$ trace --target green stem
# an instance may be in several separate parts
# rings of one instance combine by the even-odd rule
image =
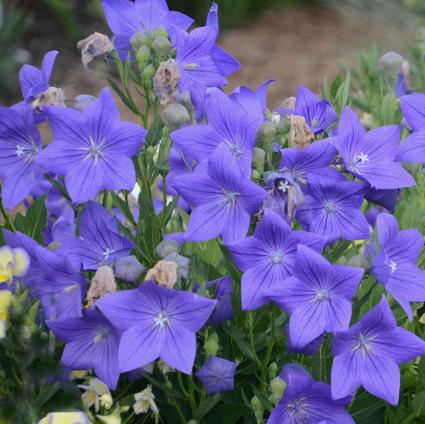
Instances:
[[[270,342],[268,346],[265,359],[263,363],[261,374],[261,390],[265,390],[266,384],[266,379],[268,367],[270,360],[275,341],[275,311],[273,306],[272,305],[271,320],[271,335]]]
[[[169,400],[169,403],[173,406],[174,406],[179,416],[180,420],[182,424],[187,424],[187,420],[179,404],[174,401]]]
[[[2,199],[0,196],[0,206],[1,214],[2,214],[5,221],[5,225],[13,232],[15,233],[16,231],[16,229],[3,205]]]
[[[182,377],[180,372],[177,372],[177,377],[181,392],[182,392],[185,397],[189,399],[190,398],[190,394],[189,393],[186,389],[183,382]]]
[[[189,375],[189,394],[190,396],[189,401],[191,409],[193,416],[195,415],[197,407],[196,406],[196,402],[194,390],[193,376],[191,375]]]
[[[256,352],[253,334],[253,313],[251,312],[252,313],[248,313],[249,329],[249,337],[251,349],[253,356],[258,366],[261,368],[262,364],[258,357]]]

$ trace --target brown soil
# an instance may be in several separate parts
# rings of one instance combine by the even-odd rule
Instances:
[[[331,78],[341,71],[341,67],[353,65],[358,54],[375,42],[387,49],[397,50],[403,53],[406,49],[407,41],[412,41],[412,35],[402,30],[394,24],[372,24],[343,16],[323,6],[311,6],[280,9],[267,12],[246,26],[224,32],[220,41],[222,46],[241,61],[242,69],[230,77],[229,90],[239,85],[246,85],[254,88],[269,78],[279,81],[270,87],[270,106],[276,106],[285,98],[295,94],[297,86],[302,83],[316,90],[325,77]],[[77,49],[71,43],[67,43],[58,37],[45,37],[41,40],[34,36],[25,48],[36,54],[34,60],[38,65],[44,52],[50,49],[58,48],[61,52],[54,78],[55,83],[65,88],[68,98],[72,98],[78,93],[97,94],[106,84],[106,69],[102,61],[97,61],[90,72],[85,71],[80,62]],[[108,33],[103,22],[92,22],[84,27],[83,36],[87,36],[96,30]],[[132,114],[125,113],[127,118]]]

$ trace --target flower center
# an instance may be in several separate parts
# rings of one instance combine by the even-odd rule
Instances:
[[[103,251],[103,260],[106,261],[107,261],[112,253],[114,253],[114,250],[112,250],[109,248],[104,248]]]
[[[291,416],[294,416],[300,418],[307,418],[309,417],[308,408],[309,406],[305,398],[300,398],[288,404],[288,408]]]
[[[315,118],[313,119],[311,124],[312,128],[316,128],[318,126],[319,122],[317,118]]]
[[[221,202],[222,205],[227,205],[232,208],[236,207],[237,201],[239,194],[240,193],[232,192],[228,192],[224,191],[225,198],[224,196],[224,198]]]
[[[169,325],[169,318],[168,314],[164,311],[161,311],[158,315],[154,317],[155,328],[156,327],[160,327],[158,328],[162,329],[167,325]]]
[[[244,149],[242,145],[241,145],[236,141],[235,141],[224,139],[224,143],[226,144],[229,149],[229,150],[235,159],[240,159],[244,152]]]
[[[98,343],[105,339],[108,335],[109,334],[109,330],[107,327],[104,327],[100,328],[94,339],[94,343]]]
[[[329,291],[326,289],[319,289],[316,294],[316,298],[315,296],[316,301],[324,301],[329,299]]]
[[[31,137],[29,137],[29,141],[31,142],[31,146],[23,145],[19,145],[19,143],[16,147],[15,153],[18,158],[22,158],[25,162],[29,162],[32,161],[33,157],[37,155],[39,151],[39,147],[37,145]]]
[[[326,203],[325,201],[324,207],[325,211],[329,214],[337,212],[336,211],[336,206],[335,202],[331,201],[327,201]]]
[[[276,251],[272,253],[271,258],[273,264],[281,264],[283,261],[283,253],[280,251]]]
[[[98,160],[104,158],[104,149],[105,139],[102,139],[99,143],[95,142],[95,141],[92,136],[89,136],[89,146],[87,147],[82,147],[78,149],[81,150],[88,152],[87,153],[83,160],[86,160],[90,158],[94,159],[95,164],[97,164]]]
[[[282,192],[285,193],[289,190],[290,186],[289,182],[286,180],[280,180],[278,184],[277,189]]]
[[[361,153],[356,156],[355,159],[356,164],[360,163],[363,164],[370,162],[370,160],[367,154],[361,152]]]
[[[352,350],[353,352],[357,350],[361,351],[364,357],[368,353],[372,352],[372,348],[370,344],[370,342],[376,337],[367,337],[363,334],[360,331],[355,345],[353,349]]]
[[[390,273],[393,274],[396,272],[397,268],[397,264],[396,262],[392,260],[388,260],[387,262],[386,260],[386,263],[390,270]]]

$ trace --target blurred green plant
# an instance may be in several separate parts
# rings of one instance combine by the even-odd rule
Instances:
[[[17,5],[10,4],[6,4],[4,0],[0,0],[0,91],[0,97],[7,97],[16,91],[16,73],[18,67],[29,59],[29,53],[22,49],[18,48],[19,41],[24,34],[29,25],[30,21],[23,8]]]
[[[220,24],[224,27],[234,26],[236,24],[241,24],[245,22],[250,18],[267,9],[279,6],[288,6],[307,2],[312,3],[312,0],[265,0],[261,1],[255,0],[215,0],[219,7],[220,19]],[[212,0],[169,0],[168,3],[171,9],[177,10],[192,16],[200,24],[204,23],[209,10],[211,6]]]

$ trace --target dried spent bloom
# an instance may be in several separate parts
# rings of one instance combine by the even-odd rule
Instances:
[[[177,265],[175,262],[162,260],[157,263],[154,267],[147,272],[145,279],[147,281],[152,281],[156,282],[159,286],[169,288],[173,288],[177,280]]]
[[[52,412],[38,422],[38,424],[89,424],[89,420],[87,416],[82,412]]]
[[[87,293],[87,298],[88,306],[93,306],[96,301],[104,296],[109,293],[117,292],[117,287],[114,275],[113,269],[108,265],[104,265],[99,267],[96,272],[90,283],[89,289]]]
[[[153,83],[154,91],[155,95],[159,98],[162,105],[166,105],[170,103],[177,88],[180,80],[181,74],[180,69],[177,63],[174,59],[170,59],[167,61],[161,63],[153,79]]]
[[[135,402],[133,406],[134,412],[137,415],[143,413],[149,412],[149,408],[155,415],[159,414],[159,410],[155,402],[155,396],[152,391],[152,386],[148,385],[144,390],[134,395]]]
[[[290,127],[290,138],[292,146],[301,149],[303,149],[309,145],[314,139],[314,135],[308,126],[304,117],[295,115],[289,115]]]
[[[31,105],[34,111],[43,112],[45,106],[53,106],[66,107],[65,99],[66,100],[64,91],[62,89],[55,87],[49,87],[46,91],[37,96]]]
[[[82,58],[82,62],[85,68],[88,68],[89,63],[93,61],[94,58],[107,54],[114,50],[114,46],[108,36],[97,32],[95,32],[88,37],[82,40],[78,41],[77,48],[81,50]]]

